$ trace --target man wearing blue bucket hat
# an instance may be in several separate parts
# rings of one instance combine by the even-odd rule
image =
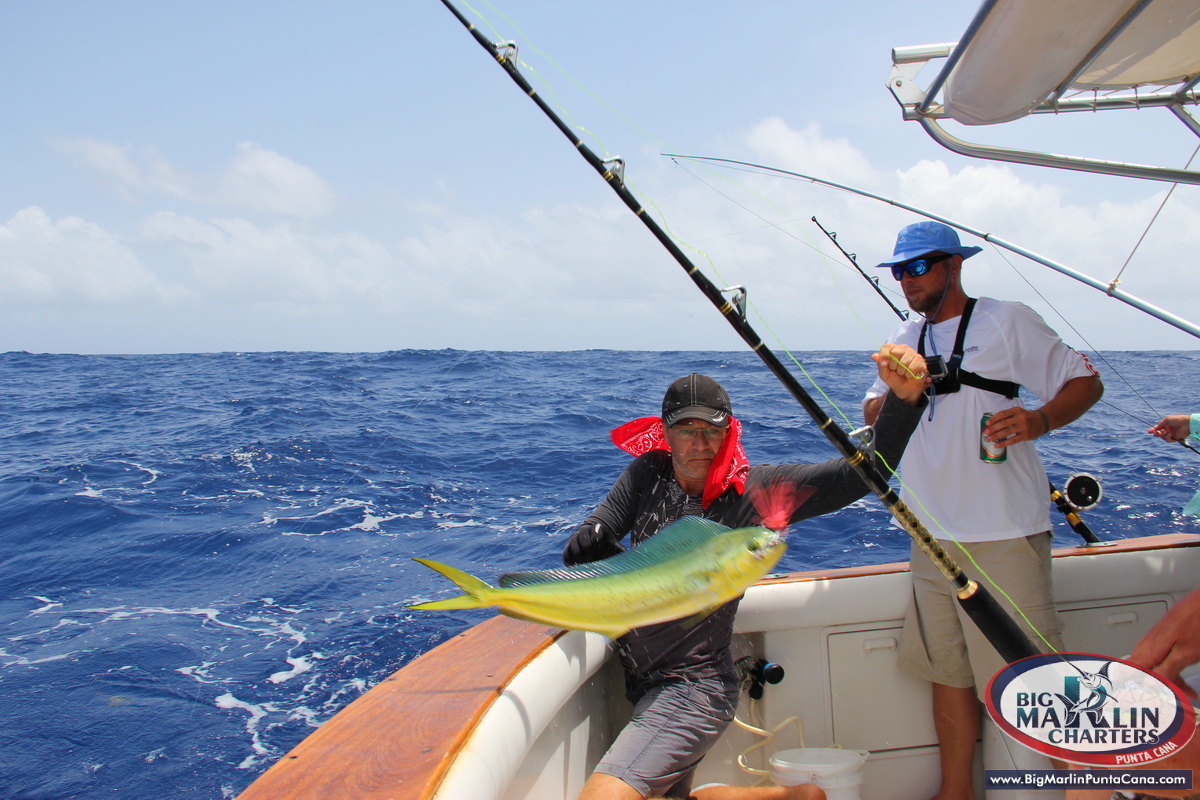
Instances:
[[[967,295],[960,280],[964,260],[982,251],[980,247],[962,245],[956,231],[940,222],[926,221],[906,226],[898,235],[892,257],[877,266],[891,270],[914,313],[888,340],[918,349],[929,365],[929,407],[900,462],[903,500],[967,575],[983,584],[1042,649],[1061,649],[1060,626],[1054,609],[1050,575],[1049,480],[1032,441],[1076,420],[1100,398],[1104,389],[1096,370],[1025,304]],[[934,720],[941,754],[941,786],[936,800],[973,799],[972,764],[981,722],[979,697],[1005,662],[956,603],[951,586],[915,547],[912,557],[913,594],[897,653],[900,668],[932,684]],[[863,412],[872,423],[889,389],[878,380],[866,393]],[[1038,408],[1027,409],[1018,394],[1022,387],[1041,401]]]

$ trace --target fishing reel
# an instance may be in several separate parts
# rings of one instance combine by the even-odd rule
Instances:
[[[1070,476],[1064,487],[1064,495],[1070,506],[1077,510],[1088,510],[1095,507],[1103,497],[1103,491],[1099,479],[1089,473],[1078,473]]]
[[[748,656],[738,660],[736,664],[742,675],[742,686],[748,686],[749,697],[753,700],[758,700],[762,698],[764,689],[766,684],[775,685],[782,681],[785,675],[783,667],[777,663],[768,661],[762,658],[756,659]]]

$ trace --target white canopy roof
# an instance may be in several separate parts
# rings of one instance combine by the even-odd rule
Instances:
[[[1200,3],[1195,0],[1155,0],[1141,3],[1128,0],[1002,0],[988,9],[946,80],[943,95],[944,114],[965,125],[985,125],[1009,121],[1027,115],[1044,102],[1074,91],[1106,91],[1181,84],[1200,74]]]
[[[1188,109],[1198,104],[1196,86],[1200,81],[1200,0],[985,0],[960,42],[895,48],[888,86],[903,107],[905,120],[918,121],[935,140],[953,151],[973,157],[1200,185],[1200,172],[1022,150],[968,142],[946,131],[938,122],[947,118],[967,126],[990,125],[1011,121],[1028,115],[1157,107],[1167,108],[1200,138],[1200,121]],[[935,59],[946,59],[935,80],[925,89],[915,81],[925,64]]]

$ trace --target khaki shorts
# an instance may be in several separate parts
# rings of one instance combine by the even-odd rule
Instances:
[[[898,664],[905,672],[931,682],[960,688],[975,687],[981,699],[991,678],[1006,665],[1004,661],[958,603],[953,587],[914,542],[911,555],[913,597],[907,612],[898,650]],[[1022,538],[987,542],[958,543],[938,540],[966,576],[983,584],[1005,611],[1009,612],[1040,651],[1062,650],[1061,627],[1053,602],[1051,576],[1051,534],[1046,532]],[[1012,611],[1014,601],[1028,620]]]

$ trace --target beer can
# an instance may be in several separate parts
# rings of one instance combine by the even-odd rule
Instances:
[[[980,428],[980,449],[979,454],[980,460],[985,463],[996,464],[1004,462],[1007,457],[1007,449],[1002,447],[988,440],[983,432],[986,427],[989,420],[994,414],[990,412],[984,414],[981,419]]]

